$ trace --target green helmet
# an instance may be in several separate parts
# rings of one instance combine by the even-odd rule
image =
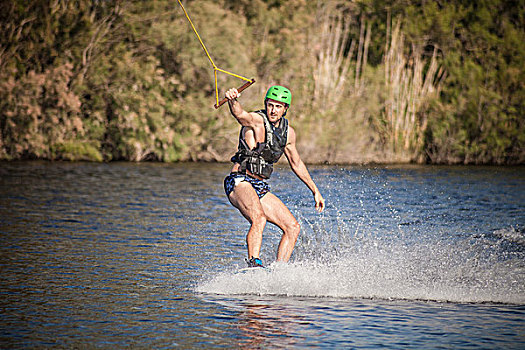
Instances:
[[[292,96],[290,91],[288,88],[281,86],[276,85],[269,88],[266,94],[265,99],[270,99],[290,105],[291,103]]]

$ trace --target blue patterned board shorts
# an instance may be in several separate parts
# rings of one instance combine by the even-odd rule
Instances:
[[[256,192],[259,198],[261,198],[270,191],[270,186],[265,182],[261,180],[253,178],[245,174],[233,172],[228,175],[224,180],[224,187],[226,195],[229,196],[233,190],[235,186],[244,181],[249,182],[252,186]]]

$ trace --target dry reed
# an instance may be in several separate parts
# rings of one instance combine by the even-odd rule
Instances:
[[[386,138],[394,151],[400,151],[417,152],[422,146],[424,141],[423,137],[428,121],[427,115],[423,112],[425,105],[429,99],[438,95],[443,85],[443,81],[446,75],[443,68],[439,66],[437,59],[437,50],[435,46],[429,63],[423,57],[422,45],[412,44],[410,56],[405,55],[405,37],[401,30],[401,20],[397,19],[389,39],[391,22],[388,22],[386,52],[384,57],[385,77],[385,86],[387,93],[387,98],[384,109],[386,125]]]

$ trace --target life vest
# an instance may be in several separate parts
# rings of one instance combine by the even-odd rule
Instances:
[[[232,162],[240,164],[240,172],[244,172],[248,171],[263,178],[268,179],[273,171],[273,164],[279,160],[283,153],[287,143],[288,121],[286,118],[282,117],[278,127],[276,127],[269,121],[265,110],[259,110],[255,112],[263,117],[265,129],[265,142],[258,142],[254,149],[250,149],[243,137],[244,127],[240,130],[238,151],[231,159]]]

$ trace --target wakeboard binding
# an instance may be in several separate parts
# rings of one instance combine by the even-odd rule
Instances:
[[[261,259],[259,258],[252,257],[249,259],[245,259],[248,265],[248,267],[264,267]]]

